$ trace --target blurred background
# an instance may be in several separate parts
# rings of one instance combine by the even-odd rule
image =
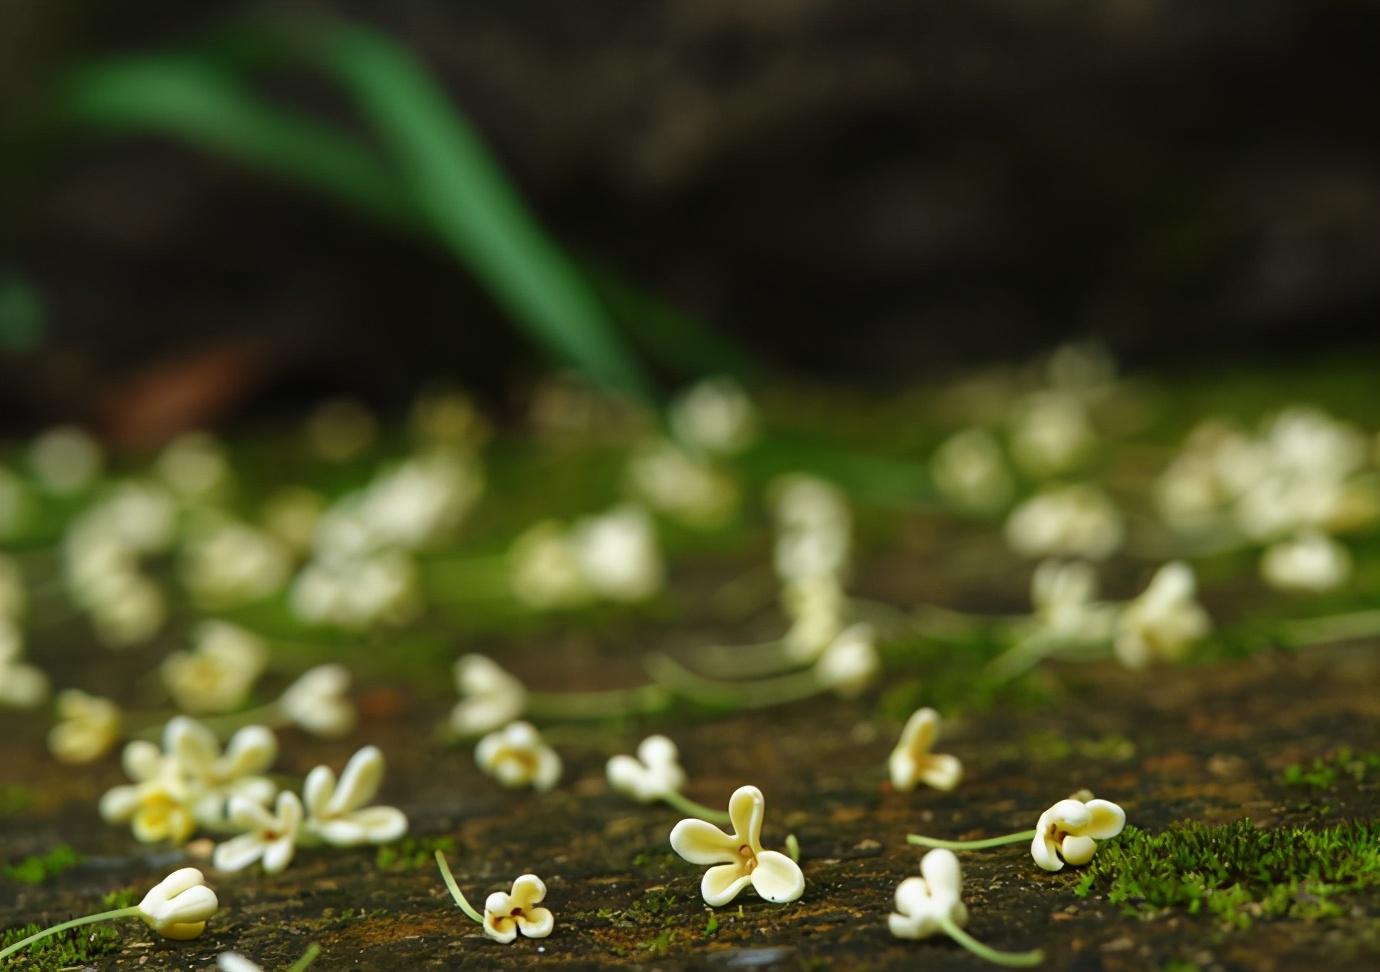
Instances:
[[[154,445],[182,428],[219,424],[343,392],[386,411],[438,376],[463,384],[500,412],[554,361],[582,370],[597,383],[653,398],[698,374],[755,372],[882,388],[1097,335],[1132,369],[1175,362],[1226,368],[1244,359],[1374,347],[1380,298],[1380,163],[1375,92],[1380,89],[1380,6],[1360,0],[1268,0],[1243,6],[1133,0],[1109,3],[721,2],[444,3],[433,0],[203,4],[4,1],[0,5],[0,153],[0,420],[11,434],[76,420],[117,441]]]

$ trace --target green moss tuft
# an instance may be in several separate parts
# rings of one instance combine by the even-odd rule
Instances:
[[[44,939],[6,959],[5,970],[28,970],[32,971],[92,967],[97,959],[119,951],[122,946],[121,936],[114,923],[98,923],[61,932]],[[37,933],[48,925],[30,924],[0,932],[0,950]]]
[[[408,837],[399,841],[380,846],[376,855],[376,865],[380,870],[396,872],[418,870],[435,866],[434,856],[437,849],[448,855],[455,851],[455,840],[450,837]]]
[[[31,795],[26,789],[17,785],[0,785],[0,819],[16,816],[29,808],[33,803]]]
[[[27,857],[12,864],[5,865],[0,871],[6,879],[20,883],[34,885],[42,883],[49,878],[68,870],[78,864],[82,858],[67,844],[59,844],[45,854]]]
[[[1328,756],[1315,758],[1309,762],[1293,764],[1285,768],[1279,780],[1286,785],[1323,789],[1331,788],[1340,777],[1348,777],[1358,783],[1365,781],[1368,776],[1380,776],[1380,752],[1353,752],[1350,748],[1344,747]]]
[[[1194,822],[1180,822],[1155,835],[1129,825],[1118,839],[1102,845],[1073,889],[1081,897],[1100,890],[1111,903],[1123,905],[1128,913],[1149,916],[1166,909],[1181,909],[1191,914],[1210,913],[1230,927],[1245,928],[1255,921],[1286,917],[1306,919],[1332,918],[1345,912],[1338,900],[1380,884],[1380,822],[1350,822],[1323,829],[1287,828],[1258,830],[1247,819],[1222,826],[1209,826]]]

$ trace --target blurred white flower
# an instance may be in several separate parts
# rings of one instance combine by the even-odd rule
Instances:
[[[423,393],[414,402],[409,418],[410,432],[422,446],[469,450],[481,445],[490,433],[489,425],[469,394],[456,389],[447,389]]]
[[[1352,559],[1346,548],[1326,534],[1313,530],[1305,530],[1290,539],[1278,542],[1267,549],[1262,556],[1260,567],[1262,576],[1269,585],[1280,590],[1311,592],[1323,592],[1337,588],[1348,579],[1352,568]]]
[[[298,619],[315,624],[330,624],[354,630],[361,630],[385,624],[402,625],[413,619],[422,606],[422,594],[415,561],[403,550],[393,549],[356,557],[342,557],[313,561],[302,568],[290,587],[289,602]]]
[[[294,856],[303,817],[302,804],[295,793],[284,791],[278,794],[275,810],[271,811],[258,802],[242,797],[233,797],[229,803],[228,824],[240,834],[217,845],[211,859],[218,870],[232,872],[242,870],[261,859],[265,874],[275,874],[285,869]]]
[[[467,654],[458,659],[454,668],[455,679],[461,699],[452,710],[450,721],[455,732],[466,737],[487,733],[511,722],[522,714],[527,704],[527,692],[521,681],[486,656],[475,654]]]
[[[776,523],[774,562],[776,572],[783,582],[789,583],[822,576],[842,577],[847,571],[851,546],[852,516],[844,496],[838,488],[824,480],[805,474],[791,474],[780,478],[769,487]]]
[[[319,520],[327,505],[325,497],[315,491],[299,486],[285,486],[275,491],[265,503],[261,511],[260,520],[263,528],[297,554],[304,554],[310,551],[314,543]]]
[[[1050,489],[1030,497],[1013,510],[1005,523],[1005,536],[1010,547],[1021,556],[1038,557],[1063,555],[1098,560],[1108,557],[1120,547],[1123,539],[1122,518],[1109,497],[1099,488],[1090,484],[1075,484]]]
[[[1083,561],[1045,560],[1037,566],[1032,577],[1031,599],[1040,637],[1063,643],[1087,643],[1104,642],[1112,636],[1118,613],[1117,605],[1097,601],[1097,577],[1092,565]]]
[[[534,610],[555,610],[580,606],[591,600],[593,593],[583,574],[581,565],[563,525],[557,521],[549,520],[536,523],[523,532],[515,541],[509,554],[509,585],[514,597]]]
[[[103,595],[89,605],[90,617],[97,638],[108,647],[118,649],[149,641],[161,630],[167,618],[167,602],[162,588],[146,576],[136,573],[112,574],[101,590]]]
[[[966,925],[969,915],[961,897],[961,870],[957,857],[948,849],[935,849],[928,852],[921,861],[921,877],[909,877],[902,881],[895,893],[895,911],[889,916],[888,927],[895,937],[907,939],[923,939],[942,931],[945,922],[960,927]]]
[[[714,865],[705,872],[701,884],[701,893],[706,904],[716,908],[729,903],[750,884],[761,898],[776,905],[796,901],[804,893],[805,879],[798,863],[780,852],[762,849],[761,832],[765,814],[765,800],[759,788],[750,785],[738,788],[729,799],[728,812],[734,833],[728,834],[703,819],[685,819],[676,824],[670,835],[671,846],[685,861],[700,865]]]
[[[802,664],[815,661],[844,628],[848,599],[835,575],[827,573],[802,578],[785,584],[782,589],[782,605],[791,625],[783,639],[786,654],[791,660]]]
[[[930,472],[935,485],[945,498],[960,508],[981,513],[994,513],[1003,509],[1010,503],[1015,491],[1014,482],[997,439],[989,430],[979,427],[970,427],[956,433],[939,446],[930,460]]]
[[[264,598],[281,590],[288,580],[292,559],[289,549],[275,537],[246,523],[225,520],[204,525],[189,536],[183,551],[182,578],[187,589],[201,602],[218,605],[236,605]]]
[[[710,454],[729,455],[741,453],[754,443],[757,435],[756,411],[751,401],[739,385],[729,377],[702,380],[671,403],[668,413],[670,428],[677,439],[689,447]]]
[[[0,614],[0,706],[19,708],[33,708],[41,704],[47,699],[50,687],[47,676],[38,668],[22,661],[22,636],[16,624],[8,618]]]
[[[1115,837],[1124,829],[1126,818],[1123,809],[1110,801],[1098,799],[1087,800],[1065,799],[1052,806],[1040,816],[1031,847],[1032,856],[1040,867],[1049,871],[1060,871],[1066,864],[1081,865],[1090,861],[1096,851],[1097,841]]]
[[[351,683],[350,671],[344,666],[339,664],[326,664],[312,669],[302,675],[286,689],[276,705],[288,719],[309,733],[326,738],[335,738],[345,735],[354,727],[357,717],[355,707],[346,695]]]
[[[560,757],[544,741],[534,726],[519,720],[486,736],[479,742],[475,752],[477,763],[481,769],[505,786],[512,788],[531,786],[540,791],[550,790],[558,782],[562,768]]]
[[[519,932],[527,938],[542,938],[548,936],[554,928],[554,916],[550,910],[538,905],[546,897],[546,886],[535,874],[523,874],[514,881],[510,893],[496,891],[489,895],[485,902],[483,929],[486,936],[495,941],[506,944],[514,940]]]
[[[1156,661],[1175,661],[1183,658],[1192,644],[1207,635],[1211,629],[1210,617],[1196,599],[1196,580],[1192,567],[1182,562],[1172,562],[1159,568],[1144,592],[1127,604],[1118,617],[1114,644],[1117,657],[1128,667],[1139,668]]]
[[[630,488],[639,499],[658,512],[691,526],[706,528],[720,526],[733,516],[739,504],[739,490],[734,480],[727,474],[669,441],[658,440],[644,444],[629,460],[627,476]]]
[[[92,436],[78,427],[69,425],[52,428],[38,436],[32,443],[29,450],[29,463],[41,485],[51,492],[65,495],[79,492],[90,486],[99,474],[104,461],[101,448]]]
[[[603,514],[579,519],[571,526],[570,544],[584,580],[600,597],[611,601],[632,602],[648,599],[662,589],[664,578],[664,568],[651,517],[640,507],[628,505],[615,508]]]
[[[642,803],[650,803],[665,798],[667,794],[679,791],[686,781],[686,775],[680,764],[678,750],[673,741],[663,735],[653,735],[646,738],[639,744],[636,757],[624,754],[616,755],[607,761],[606,773],[610,787]]]
[[[317,766],[306,778],[303,790],[307,818],[305,826],[310,833],[332,846],[344,847],[385,843],[401,838],[408,830],[407,816],[394,807],[369,804],[377,795],[382,783],[385,767],[384,755],[376,746],[366,746],[353,755],[338,780],[328,766]]]
[[[230,477],[230,464],[223,444],[208,432],[194,431],[180,434],[167,444],[155,462],[155,468],[160,478],[183,500],[198,500],[209,496],[227,483]]]
[[[1011,437],[1011,453],[1018,466],[1032,477],[1043,478],[1068,472],[1080,464],[1096,444],[1096,436],[1083,401],[1073,394],[1055,391],[1041,391],[1028,396],[1017,403],[1014,410]]]
[[[187,867],[174,872],[149,891],[139,905],[140,916],[149,927],[165,938],[176,940],[189,940],[198,937],[204,929],[207,921],[217,913],[219,903],[214,891],[205,885],[202,873],[195,868]]]
[[[245,629],[225,621],[210,620],[200,623],[193,633],[193,650],[170,653],[160,665],[163,680],[178,707],[188,713],[227,712],[242,705],[268,661],[268,649],[263,640]]]
[[[875,646],[874,632],[870,624],[856,623],[843,630],[826,649],[815,664],[814,671],[817,680],[843,698],[855,698],[863,693],[881,672],[881,658]]]
[[[49,749],[60,761],[71,764],[87,763],[99,758],[111,749],[120,740],[121,726],[121,712],[119,706],[107,699],[96,697],[75,689],[65,689],[57,695],[56,704],[58,720],[48,735]]]
[[[939,733],[940,719],[938,713],[930,708],[922,708],[913,713],[906,723],[899,740],[889,757],[889,772],[893,787],[898,791],[907,792],[913,790],[920,781],[939,790],[952,790],[961,780],[963,771],[962,763],[953,755],[932,753],[932,747]]]

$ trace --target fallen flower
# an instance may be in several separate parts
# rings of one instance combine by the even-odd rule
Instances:
[[[285,869],[294,856],[303,817],[303,806],[295,793],[283,791],[278,796],[274,813],[258,803],[239,796],[231,799],[229,813],[230,826],[245,832],[216,846],[212,859],[216,868],[223,871],[239,871],[262,859],[264,873],[276,874]]]
[[[686,783],[686,775],[679,762],[679,752],[673,741],[663,735],[654,735],[646,738],[639,744],[636,757],[624,754],[616,755],[607,761],[607,776],[610,787],[642,803],[649,803],[666,798],[670,794],[677,792]]]
[[[386,766],[382,752],[376,746],[365,746],[350,759],[338,781],[329,766],[318,766],[308,774],[303,789],[307,831],[328,844],[340,847],[385,843],[402,837],[408,829],[408,818],[398,809],[388,806],[364,806],[378,794]]]
[[[480,768],[504,785],[513,788],[531,785],[540,792],[551,789],[559,779],[563,764],[555,751],[545,744],[536,728],[528,722],[518,720],[486,736],[476,746],[476,760]]]
[[[68,689],[59,693],[56,700],[59,721],[50,732],[48,739],[50,751],[62,762],[77,764],[90,762],[103,755],[113,747],[120,737],[121,715],[119,707],[112,701],[90,695],[79,690]]]
[[[285,690],[276,705],[286,718],[308,732],[326,738],[337,738],[352,730],[357,718],[354,706],[345,695],[351,683],[350,671],[341,664],[327,664],[311,669]]]
[[[1097,799],[1088,800],[1064,799],[1052,806],[1040,816],[1031,846],[1032,857],[1041,868],[1051,871],[1061,870],[1065,864],[1078,865],[1086,864],[1094,856],[1098,839],[1104,840],[1120,834],[1127,819],[1121,807],[1109,801]]]
[[[510,893],[494,892],[486,899],[485,910],[482,915],[471,905],[459,887],[441,851],[435,851],[436,862],[448,889],[457,905],[469,918],[482,926],[486,936],[498,942],[506,944],[514,940],[519,932],[530,939],[549,936],[554,927],[554,916],[549,909],[537,906],[546,896],[546,887],[540,878],[533,874],[520,875],[513,883]]]
[[[455,679],[461,698],[452,710],[450,720],[452,728],[460,735],[468,737],[492,731],[519,717],[527,707],[527,692],[521,681],[484,655],[468,654],[458,659],[454,669]]]
[[[801,867],[787,855],[762,848],[760,838],[765,809],[764,797],[756,786],[739,787],[730,798],[728,811],[733,831],[730,835],[702,819],[685,819],[676,824],[670,835],[671,847],[684,859],[692,864],[713,865],[705,873],[701,883],[701,893],[706,903],[713,907],[729,904],[749,883],[765,901],[780,904],[797,900],[804,891],[805,881]]]
[[[1175,661],[1181,659],[1193,643],[1211,631],[1211,619],[1195,598],[1196,580],[1192,568],[1184,562],[1175,561],[1162,566],[1154,576],[1145,591],[1126,605],[1117,618],[1114,646],[1117,657],[1128,667],[1141,668],[1154,661]]]
[[[931,749],[938,734],[940,721],[938,713],[930,708],[922,708],[913,713],[906,723],[900,738],[889,759],[889,772],[893,786],[897,791],[907,792],[913,790],[920,781],[939,790],[952,790],[961,780],[963,768],[957,757],[945,754],[933,754]]]

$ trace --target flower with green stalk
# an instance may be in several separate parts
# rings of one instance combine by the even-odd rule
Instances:
[[[1036,829],[972,841],[952,841],[912,834],[906,836],[909,844],[948,850],[976,850],[1031,841],[1031,856],[1041,868],[1051,871],[1061,870],[1066,865],[1085,865],[1095,853],[1098,841],[1116,837],[1125,826],[1125,814],[1121,807],[1107,800],[1070,798],[1060,801],[1041,814]]]
[[[674,742],[665,736],[654,735],[646,738],[639,744],[636,757],[624,754],[612,757],[607,764],[607,776],[610,787],[642,803],[662,801],[684,813],[722,824],[730,822],[728,814],[705,806],[690,799],[680,792],[686,781],[686,775],[679,762],[679,754]]]
[[[458,885],[441,850],[436,850],[435,858],[443,879],[453,899],[462,912],[482,927],[485,935],[493,940],[505,944],[512,942],[519,933],[528,938],[543,938],[549,936],[554,927],[554,916],[549,909],[537,906],[546,896],[546,887],[540,878],[532,874],[524,874],[515,879],[510,892],[494,892],[486,899],[484,914],[480,913],[470,904]]]

